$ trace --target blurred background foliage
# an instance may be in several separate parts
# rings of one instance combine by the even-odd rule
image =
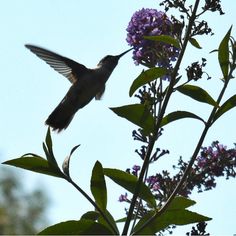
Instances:
[[[23,175],[9,168],[3,168],[2,166],[0,173],[0,235],[27,234],[34,234],[38,232],[45,227],[48,223],[48,219],[46,213],[46,209],[49,203],[49,198],[42,188],[36,185],[33,189],[28,190],[24,183],[25,180]]]

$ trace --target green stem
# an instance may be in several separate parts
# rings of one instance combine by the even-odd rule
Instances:
[[[101,215],[111,228],[113,231],[114,235],[115,235],[119,234],[110,221],[101,209],[84,190],[79,187],[69,176],[65,175],[64,174],[64,179],[66,180],[70,183],[85,197],[94,207]]]
[[[196,13],[199,3],[200,0],[196,0],[194,8],[192,15],[189,20],[189,22],[184,41],[183,46],[173,71],[168,89],[166,95],[164,99],[162,109],[161,107],[160,113],[158,117],[153,135],[150,138],[149,144],[145,156],[142,168],[141,169],[137,185],[136,186],[130,206],[129,210],[122,234],[123,235],[127,235],[128,231],[135,205],[140,189],[146,170],[149,164],[150,157],[159,131],[161,122],[163,118],[170,98],[173,91],[173,88],[175,84],[175,79],[184,55],[189,39],[189,38],[192,28],[196,15]]]

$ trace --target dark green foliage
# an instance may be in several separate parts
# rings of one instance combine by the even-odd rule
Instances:
[[[208,92],[201,88],[197,86],[191,85],[183,85],[185,86],[180,86],[177,90],[185,95],[186,95],[197,101],[209,104],[214,106],[218,106],[218,105],[214,99],[208,94]]]
[[[167,208],[163,214],[158,217],[156,216],[156,212],[152,211],[150,212],[142,218],[140,220],[134,229],[135,234],[153,235],[154,234],[163,230],[169,226],[170,225],[184,225],[192,223],[211,220],[211,218],[196,213],[185,209],[195,204],[195,202],[189,199],[182,197],[175,197],[168,208]],[[143,226],[148,222],[147,226]],[[151,221],[149,220],[152,219]]]
[[[218,49],[218,59],[222,72],[224,79],[227,79],[228,75],[229,67],[229,41],[232,27],[231,27],[221,42]]]
[[[35,172],[41,173],[42,174],[51,175],[51,176],[63,178],[63,174],[56,168],[55,168],[52,166],[50,166],[48,161],[41,157],[33,154],[27,154],[23,156],[19,158],[18,158],[3,162],[3,164],[9,165],[21,168]]]
[[[97,204],[104,212],[106,211],[107,203],[107,192],[105,180],[103,170],[103,168],[100,162],[97,161],[94,166],[92,173],[91,182],[91,191],[94,197]]]
[[[164,68],[156,67],[152,67],[154,68],[151,68],[142,72],[141,73],[133,82],[130,88],[129,95],[132,96],[137,89],[146,84],[154,80],[163,76],[167,73],[167,70]]]
[[[195,38],[190,38],[190,40],[189,40],[192,45],[197,48],[200,49],[202,48],[198,42]]]
[[[118,184],[127,190],[133,193],[134,193],[136,185],[138,180],[137,177],[128,173],[117,169],[113,169],[105,168],[104,170],[104,174]],[[146,201],[148,203],[153,207],[156,207],[156,202],[154,197],[150,190],[146,185],[142,183],[141,188],[139,195],[139,197]]]
[[[120,107],[110,108],[111,110],[117,114],[117,115],[122,117],[137,125],[142,128],[146,134],[153,132],[154,128],[154,119],[150,112],[149,111],[148,105],[140,104],[131,104],[133,105],[128,105]]]
[[[178,119],[189,118],[197,119],[203,122],[204,124],[204,120],[198,116],[193,113],[185,111],[177,111],[170,113],[163,118],[161,123],[161,127],[162,127],[170,123],[171,122],[178,120]]]
[[[168,44],[172,45],[177,48],[180,48],[180,44],[178,40],[168,35],[160,35],[156,36],[146,36],[143,38],[154,41],[158,41]]]
[[[221,116],[225,113],[228,112],[228,111],[236,106],[236,95],[234,95],[231,97],[221,106],[220,107],[217,111],[214,117],[214,121],[212,122],[214,122]]]
[[[82,219],[78,221],[68,221],[59,223],[55,225],[49,227],[40,232],[38,235],[111,235],[113,231],[111,231],[103,225],[99,223],[94,222],[93,220]]]

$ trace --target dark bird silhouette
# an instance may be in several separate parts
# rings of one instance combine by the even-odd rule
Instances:
[[[51,127],[55,130],[59,132],[63,129],[67,128],[74,116],[77,111],[85,106],[95,97],[96,100],[99,100],[103,94],[105,90],[105,84],[114,69],[117,65],[120,58],[132,49],[130,49],[118,55],[114,56],[109,55],[104,57],[98,64],[96,68],[90,69],[83,65],[70,59],[48,50],[42,48],[37,46],[26,44],[25,46],[32,52],[42,59],[48,64],[55,70],[67,78],[72,84],[72,85],[65,96],[59,104],[48,117],[45,123]]]

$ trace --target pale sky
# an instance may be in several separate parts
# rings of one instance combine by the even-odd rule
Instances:
[[[47,129],[44,123],[47,117],[64,96],[70,85],[68,81],[25,48],[24,44],[29,43],[44,47],[84,64],[88,67],[95,67],[99,60],[107,54],[118,54],[129,48],[125,40],[126,36],[126,28],[133,13],[143,7],[162,9],[159,6],[159,1],[151,0],[136,1],[132,0],[111,1],[107,0],[96,1],[64,0],[52,1],[9,0],[1,2],[0,14],[1,30],[0,59],[2,70],[0,91],[1,95],[0,104],[2,111],[0,126],[0,152],[2,161],[19,157],[23,154],[32,152],[43,155],[42,145]],[[101,102],[93,101],[77,113],[68,129],[58,134],[53,132],[54,151],[60,165],[75,145],[82,144],[74,155],[71,164],[71,174],[76,182],[89,192],[89,183],[93,165],[98,159],[105,167],[125,169],[141,163],[134,151],[141,144],[132,140],[131,134],[135,126],[125,120],[118,117],[107,108],[138,102],[135,98],[129,98],[128,92],[133,80],[139,75],[143,67],[134,65],[130,53],[124,56],[108,81],[106,91]],[[235,228],[236,208],[234,203],[236,196],[236,184],[234,180],[225,181],[222,177],[217,183],[217,188],[212,191],[191,195],[192,199],[197,201],[197,205],[192,209],[199,213],[214,218],[209,224],[208,231],[213,235],[232,235],[236,233]],[[52,200],[49,212],[50,224],[73,219],[79,219],[82,214],[93,209],[85,199],[67,183],[62,180],[21,170],[22,179],[28,187],[40,186],[44,188]],[[207,70],[212,77],[210,81],[203,80],[198,84],[208,90],[215,99],[223,83],[218,80],[221,76],[216,56],[208,53],[217,48],[222,38],[234,22],[236,6],[232,1],[223,1],[222,5],[226,14],[220,17],[218,13],[209,13],[205,18],[216,34],[212,37],[197,38],[203,49],[198,50],[189,45],[182,71],[191,63],[204,57],[208,59]],[[184,119],[166,127],[165,132],[157,147],[170,150],[170,155],[163,158],[159,163],[152,166],[150,174],[158,172],[163,169],[172,170],[172,165],[177,163],[179,156],[183,156],[186,161],[191,155],[195,144],[203,128],[198,121]],[[236,111],[232,110],[221,118],[211,129],[203,145],[209,146],[213,140],[217,140],[231,148],[236,140],[236,135],[234,123],[236,116]],[[168,111],[180,110],[189,110],[206,118],[210,110],[210,106],[199,104],[188,98],[176,94],[170,105]],[[125,205],[118,202],[119,194],[126,192],[108,180],[109,209],[114,215],[116,219],[123,217]],[[232,81],[225,97],[235,94],[235,81]],[[175,232],[182,235],[191,229],[191,225],[179,228]],[[235,27],[232,34],[235,35]]]

